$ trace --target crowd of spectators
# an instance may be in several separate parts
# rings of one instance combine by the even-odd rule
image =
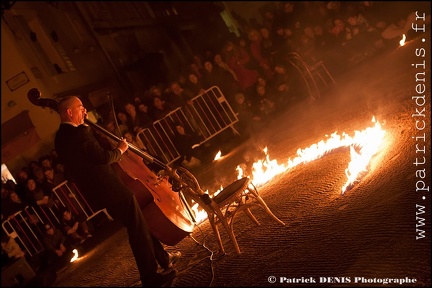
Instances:
[[[62,163],[58,161],[55,149],[53,149],[49,155],[45,155],[31,162],[16,173],[14,180],[10,179],[1,185],[1,214],[2,224],[6,221],[12,223],[18,238],[10,236],[2,228],[2,267],[6,266],[23,257],[30,263],[35,272],[50,267],[58,268],[70,261],[73,249],[78,247],[91,237],[92,225],[88,225],[84,215],[75,213],[67,203],[60,202],[53,189],[66,180]],[[26,247],[32,247],[39,250],[37,260],[27,253]],[[39,241],[33,240],[35,236]]]
[[[121,132],[119,136],[127,136],[131,143],[137,143],[141,149],[146,150],[146,143],[137,139],[138,133],[177,108],[193,104],[191,100],[213,86],[218,86],[227,100],[239,117],[239,121],[236,125],[238,132],[246,138],[251,133],[297,102],[310,97],[298,71],[289,64],[285,57],[289,53],[296,53],[309,68],[321,60],[333,76],[342,73],[354,65],[386,48],[393,47],[401,38],[402,33],[408,33],[407,19],[412,18],[414,6],[408,3],[389,4],[385,2],[355,1],[351,2],[333,1],[306,1],[296,2],[270,2],[262,12],[263,19],[261,23],[254,18],[246,20],[233,12],[233,16],[240,26],[241,36],[230,35],[217,47],[196,53],[181,71],[177,77],[168,83],[156,83],[144,91],[135,91],[134,95],[125,99],[123,103],[115,105]],[[101,112],[106,127],[112,125],[112,114]],[[391,8],[392,13],[382,13]]]
[[[409,33],[409,25],[413,18],[414,5],[410,2],[360,1],[312,1],[290,2],[270,2],[263,11],[261,23],[254,18],[247,20],[232,12],[240,27],[241,33],[240,37],[229,36],[219,47],[196,53],[182,73],[168,83],[156,83],[144,91],[138,91],[116,106],[117,119],[120,131],[114,127],[114,115],[100,110],[103,126],[109,131],[145,151],[152,152],[138,136],[139,132],[149,127],[175,109],[193,104],[191,100],[213,86],[218,86],[238,116],[237,131],[246,136],[261,128],[276,115],[284,111],[297,102],[306,99],[308,95],[298,78],[297,72],[284,60],[287,53],[297,53],[307,65],[311,66],[322,60],[332,74],[338,75],[363,60],[397,44],[402,34]],[[44,235],[46,230],[55,229],[65,237],[64,242],[72,235],[74,241],[83,242],[90,234],[89,229],[84,227],[82,236],[75,233],[82,224],[74,224],[72,232],[67,232],[62,224],[54,221],[46,209],[53,211],[59,219],[63,219],[64,208],[52,196],[52,188],[65,180],[63,169],[54,152],[30,163],[16,174],[16,184],[11,180],[2,185],[2,221],[12,219],[16,213],[32,206],[47,212],[40,214],[46,216],[45,223],[50,224],[47,229],[31,211],[26,214],[32,224]],[[194,131],[186,131],[180,123],[176,123],[172,131],[177,131],[173,141],[183,157],[179,163],[185,167],[200,166],[200,158],[205,151],[196,148],[200,135],[194,135]],[[5,246],[9,242],[12,257],[22,257],[25,253],[16,252],[16,246],[5,236]],[[62,247],[53,251],[59,255],[64,252]]]

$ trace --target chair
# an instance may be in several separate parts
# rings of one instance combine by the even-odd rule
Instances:
[[[324,64],[322,60],[309,67],[309,69],[312,75],[320,90],[323,90],[327,88],[332,85],[336,85],[336,82]]]
[[[183,182],[182,192],[193,200],[206,211],[210,225],[217,240],[221,253],[225,253],[225,251],[219,231],[218,225],[222,224],[235,248],[236,253],[240,254],[241,252],[234,233],[233,228],[234,218],[238,211],[243,211],[258,227],[260,224],[250,210],[253,205],[261,208],[273,219],[277,222],[285,226],[285,224],[273,214],[258,192],[255,186],[251,183],[249,178],[245,177],[237,180],[226,187],[218,194],[213,197],[202,191],[195,177],[186,169],[178,167],[176,172]]]

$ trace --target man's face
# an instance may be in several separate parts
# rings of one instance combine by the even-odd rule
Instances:
[[[87,111],[84,107],[80,99],[76,97],[75,99],[68,108],[68,114],[71,119],[71,120],[74,124],[79,125],[83,124],[86,117]]]

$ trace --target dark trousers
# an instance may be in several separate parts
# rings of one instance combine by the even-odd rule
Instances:
[[[114,219],[118,219],[127,230],[130,246],[136,262],[142,283],[150,283],[157,272],[158,267],[158,263],[163,267],[167,267],[169,260],[169,256],[162,244],[158,239],[154,238],[149,229],[149,227],[141,211],[139,204],[134,195],[133,197],[129,197],[122,203],[116,203],[116,206],[108,208],[108,211]]]

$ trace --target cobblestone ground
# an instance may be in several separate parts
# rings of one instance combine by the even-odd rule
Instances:
[[[430,38],[424,35],[426,42],[416,38],[405,46],[385,52],[359,64],[337,79],[337,85],[315,102],[303,102],[275,120],[265,129],[238,147],[226,159],[194,172],[202,187],[212,189],[221,185],[227,185],[236,179],[236,166],[251,160],[259,149],[267,145],[270,157],[281,163],[294,156],[298,148],[306,148],[336,131],[350,134],[373,125],[371,120],[374,115],[386,131],[384,148],[372,159],[370,170],[353,188],[343,195],[339,192],[346,180],[345,171],[350,154],[348,150],[335,151],[313,162],[296,166],[258,189],[271,210],[287,225],[282,227],[259,210],[252,210],[262,225],[256,226],[241,214],[236,217],[234,228],[242,254],[237,255],[222,228],[221,232],[227,254],[218,256],[216,243],[208,223],[204,222],[194,229],[193,234],[167,250],[179,250],[184,255],[175,266],[179,274],[171,285],[175,287],[230,286],[292,286],[293,281],[301,281],[294,286],[305,286],[320,282],[322,286],[377,286],[387,279],[405,279],[407,286],[430,286],[430,222],[427,220],[427,229],[426,237],[416,241],[416,215],[430,219],[430,195],[416,191],[416,169],[426,169],[426,183],[430,183],[430,164],[417,168],[412,164],[418,155],[413,137],[420,133],[415,125],[416,103],[410,98],[415,92],[415,75],[418,71],[410,64],[424,61],[415,55],[415,48],[427,47],[427,63],[430,63]],[[82,259],[69,265],[58,273],[54,287],[113,287],[140,286],[139,276],[129,247],[125,230],[119,229],[84,255]],[[418,143],[429,147],[426,158],[430,163],[430,65],[424,71],[427,77],[426,106],[427,135],[425,143]],[[426,206],[424,215],[416,214],[416,205]],[[338,277],[339,284],[332,284],[330,277]],[[270,275],[275,277],[277,283],[269,284]]]

